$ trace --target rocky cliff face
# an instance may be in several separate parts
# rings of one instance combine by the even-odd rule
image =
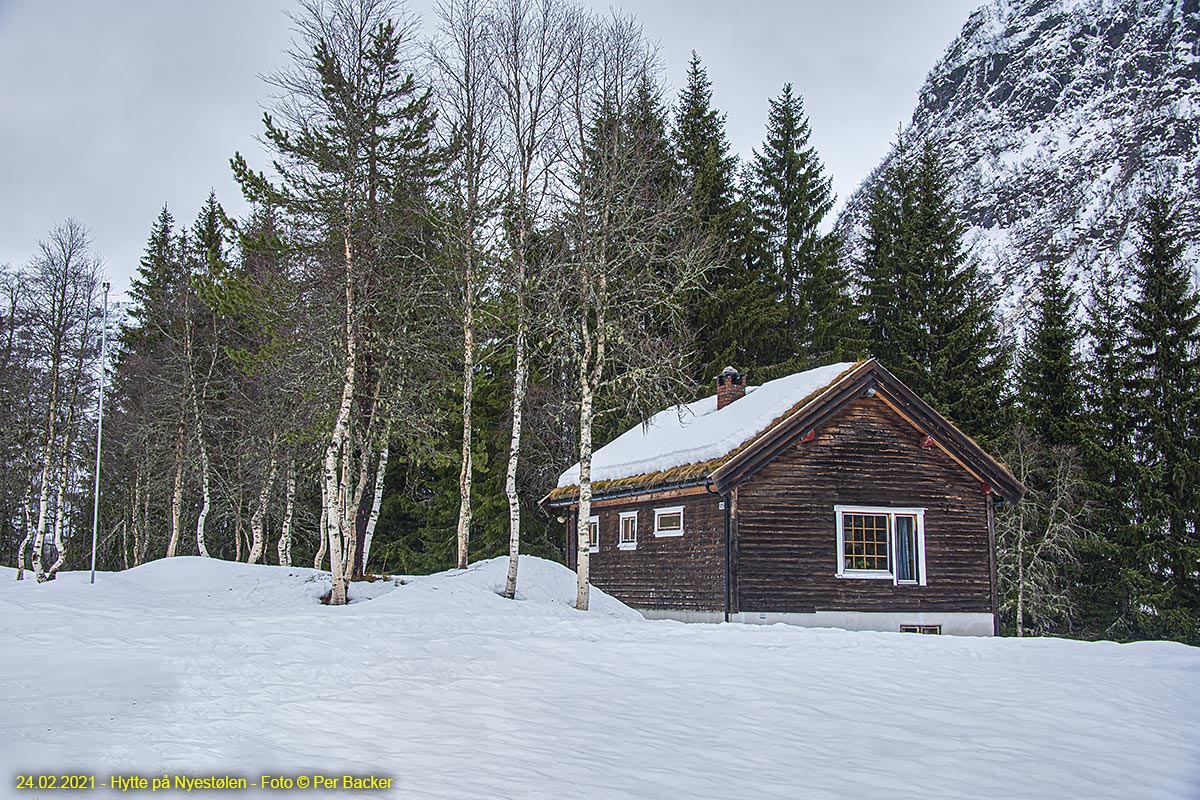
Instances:
[[[966,244],[1001,283],[1010,312],[1021,305],[1036,274],[1038,260],[1052,246],[1071,260],[1075,280],[1084,279],[1099,260],[1129,257],[1135,241],[1133,223],[1141,195],[1152,186],[1166,186],[1181,204],[1193,261],[1200,253],[1200,0],[992,0],[972,15],[927,78],[909,129],[916,142],[930,137],[941,146],[955,181],[955,199],[969,228]],[[860,230],[873,175],[850,198],[837,224],[845,233]],[[848,256],[857,249],[857,236],[850,235]]]

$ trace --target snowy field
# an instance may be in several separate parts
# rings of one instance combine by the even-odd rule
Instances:
[[[263,775],[390,775],[394,788],[379,792],[191,792],[191,797],[588,798],[1038,798],[1200,798],[1200,650],[1170,643],[1092,644],[1053,640],[997,640],[647,621],[595,590],[590,613],[573,611],[574,576],[559,565],[530,558],[522,562],[520,602],[500,599],[505,561],[482,562],[463,572],[353,586],[351,606],[337,609],[318,604],[328,580],[310,570],[177,558],[118,574],[100,574],[94,587],[78,572],[40,586],[0,570],[0,797],[115,796],[111,789],[80,792],[17,791],[16,774],[132,775],[245,776],[252,785]]]

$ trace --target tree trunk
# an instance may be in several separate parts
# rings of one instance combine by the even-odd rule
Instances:
[[[390,416],[385,427],[385,433],[380,452],[375,481],[370,515],[367,521],[361,560],[362,566],[362,573],[366,574],[369,557],[374,534],[380,512],[383,492],[383,484],[389,458],[390,445],[391,420]]]
[[[279,564],[285,566],[291,566],[292,525],[294,513],[294,506],[296,482],[296,470],[294,457],[289,459],[286,472],[285,493],[285,506],[282,527],[277,549]]]
[[[181,530],[181,520],[183,485],[185,430],[185,417],[183,407],[181,407],[177,431],[174,467],[174,476],[171,506],[171,534],[166,554],[168,558],[174,557],[177,551]]]
[[[361,543],[365,540],[366,526],[369,515],[369,507],[365,505],[367,484],[372,474],[370,467],[370,453],[365,442],[359,460],[358,478],[355,484],[355,488],[350,500],[347,504],[343,530],[352,533],[347,538],[345,561],[346,580],[349,581],[362,576],[362,565],[359,559]]]
[[[460,504],[457,533],[458,559],[457,565],[460,570],[468,567],[470,528],[472,520],[471,498],[472,480],[472,418],[474,351],[474,311],[472,267],[468,265],[466,280],[466,303],[464,321],[463,392],[462,403],[462,449],[460,474],[459,478]]]
[[[577,519],[577,594],[576,609],[583,611],[588,610],[590,590],[589,559],[590,552],[589,529],[590,508],[592,497],[591,469],[592,461],[593,395],[592,387],[588,374],[589,361],[585,358],[581,366],[580,439],[579,513]]]
[[[1024,633],[1023,619],[1024,615],[1025,583],[1025,528],[1026,522],[1023,508],[1018,517],[1017,546],[1017,590],[1016,621],[1016,637],[1023,637]]]
[[[205,438],[202,412],[200,404],[199,390],[196,384],[191,358],[190,333],[186,333],[188,343],[186,348],[189,364],[190,391],[194,421],[194,432],[199,452],[202,483],[202,502],[196,528],[196,538],[199,555],[209,557],[205,540],[206,519],[211,507],[211,486],[210,463]]]
[[[348,470],[345,462],[349,460],[348,438],[350,417],[354,396],[357,356],[354,305],[354,278],[350,210],[347,205],[343,232],[345,269],[345,366],[340,405],[325,453],[324,462],[323,506],[330,558],[331,584],[330,605],[344,605],[347,600],[347,586],[343,545],[343,537],[347,496]]]
[[[43,454],[40,478],[38,514],[32,554],[32,564],[36,581],[40,583],[46,580],[43,564],[43,557],[49,500],[49,479],[53,448],[57,435],[57,382],[57,365],[53,370],[52,378],[54,385],[51,392],[50,407],[47,415],[48,419],[47,435]]]
[[[313,568],[319,571],[323,569],[323,564],[327,551],[328,538],[327,537],[327,511],[323,508],[321,512],[318,529],[319,543],[319,548],[314,558]]]
[[[275,451],[275,438],[273,437],[270,449],[268,476],[260,494],[251,521],[252,542],[248,559],[248,563],[257,563],[262,556],[265,538],[265,519],[271,491],[277,474],[277,461]]]
[[[140,524],[141,535],[138,546],[139,547],[136,557],[137,564],[146,563],[151,539],[150,530],[150,520],[151,492],[145,489],[143,483],[143,488],[141,492],[142,501],[141,508],[141,526]]]
[[[53,526],[52,539],[56,554],[56,559],[47,571],[46,580],[53,580],[65,561],[65,547],[62,533],[65,515],[64,509],[65,501],[65,474],[56,489],[55,510],[55,517]]]
[[[26,496],[22,503],[22,511],[24,522],[25,534],[21,541],[18,553],[18,560],[17,581],[23,580],[24,576],[26,559],[26,554],[34,535],[35,530],[30,513],[30,505],[28,496]]]
[[[515,597],[519,561],[520,539],[520,505],[516,480],[521,443],[522,423],[522,409],[525,398],[527,377],[525,316],[522,307],[522,300],[518,298],[518,311],[515,366],[513,382],[512,407],[512,425],[510,439],[510,450],[506,473],[506,492],[509,508],[510,533],[509,548],[509,563],[504,596],[510,599]]]

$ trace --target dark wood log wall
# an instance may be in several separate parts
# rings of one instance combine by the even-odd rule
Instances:
[[[991,599],[986,506],[981,484],[940,449],[919,447],[923,436],[878,398],[859,398],[817,430],[813,441],[795,444],[736,488],[736,575],[735,610],[788,612],[841,611],[902,611],[991,612]],[[894,586],[890,581],[837,578],[835,504],[925,508],[925,550],[927,586]]]
[[[590,554],[590,575],[592,584],[635,608],[704,611],[722,611],[724,603],[724,511],[719,508],[720,499],[717,495],[701,494],[677,498],[638,502],[636,497],[625,503],[593,509],[600,522],[600,550]],[[673,537],[654,536],[655,508],[684,506],[684,535]],[[620,512],[638,512],[638,541],[636,550],[618,549]],[[568,530],[568,541],[574,542],[574,530]]]

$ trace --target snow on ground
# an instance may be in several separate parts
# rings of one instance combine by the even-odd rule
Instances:
[[[313,570],[178,558],[87,581],[87,573],[71,573],[43,586],[0,572],[0,797],[38,797],[38,792],[16,792],[14,775],[40,772],[163,775],[242,775],[254,784],[261,774],[390,775],[391,791],[304,795],[404,798],[1039,798],[1200,798],[1200,650],[1170,643],[1111,644],[1038,639],[1020,641],[648,621],[595,589],[588,614],[573,611],[574,574],[551,562],[523,558],[519,601],[499,598],[506,562],[497,558],[460,572],[354,586],[348,608],[328,608],[317,603],[329,580]],[[190,796],[267,796],[262,789]]]
[[[744,397],[718,410],[715,394],[685,405],[673,406],[654,415],[643,425],[635,426],[593,454],[592,479],[598,481],[634,476],[706,461],[726,455],[765,429],[773,422],[811,394],[826,387],[854,365],[850,362],[827,365],[770,381],[759,386],[748,386]],[[578,484],[580,467],[577,463],[561,475],[558,482],[559,488]]]

